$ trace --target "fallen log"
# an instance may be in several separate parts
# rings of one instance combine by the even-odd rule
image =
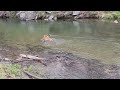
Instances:
[[[37,61],[41,63],[45,66],[48,66],[46,64],[41,61],[42,60],[44,60],[44,58],[40,58],[37,56],[29,55],[21,54],[19,55],[20,57],[14,61],[13,62],[13,63],[17,63],[27,61]]]

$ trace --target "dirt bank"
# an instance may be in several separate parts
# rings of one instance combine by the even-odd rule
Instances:
[[[28,58],[20,59],[23,61],[19,62],[14,62],[17,60],[11,59],[12,60],[7,59],[7,60],[0,58],[1,63],[3,63],[8,62],[13,64],[17,64],[21,65],[21,69],[25,68],[23,67],[27,67],[31,66],[32,67],[27,73],[26,75],[24,72],[24,76],[18,76],[21,78],[29,78],[46,79],[120,79],[120,67],[116,65],[110,65],[104,64],[97,60],[93,59],[88,59],[82,58],[72,54],[73,53],[64,52],[56,50],[52,50],[48,49],[50,50],[44,50],[39,52],[31,51],[26,52],[26,54],[33,55],[38,57],[45,58],[39,62],[35,60],[29,60]],[[5,50],[3,54],[3,52],[0,53],[2,57],[6,55],[9,51],[5,52]],[[15,55],[18,57],[19,57],[20,52]],[[6,57],[9,58],[11,57]]]
[[[97,60],[93,59],[90,60],[90,59],[81,58],[72,54],[72,53],[63,52],[59,52],[47,51],[49,52],[45,52],[43,57],[47,58],[44,60],[43,61],[47,66],[42,65],[39,63],[32,64],[34,65],[33,71],[32,69],[31,73],[35,74],[40,77],[46,79],[44,78],[57,79],[105,79],[110,78],[108,79],[120,78],[120,67],[116,65],[107,65],[102,63]],[[38,72],[37,74],[35,73]]]

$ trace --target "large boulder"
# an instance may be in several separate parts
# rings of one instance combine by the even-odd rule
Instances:
[[[0,18],[9,18],[10,16],[10,11],[0,11]]]
[[[19,11],[16,15],[22,20],[32,20],[37,19],[37,15],[35,11]]]

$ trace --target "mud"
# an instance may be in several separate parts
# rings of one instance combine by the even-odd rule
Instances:
[[[33,51],[26,52],[32,55],[36,55],[42,58],[46,58],[43,60],[42,59],[42,63],[37,61],[30,61],[25,60],[22,62],[17,62],[22,65],[23,68],[27,66],[32,66],[32,69],[28,72],[40,78],[41,79],[119,79],[120,77],[120,66],[118,65],[111,65],[105,64],[101,62],[98,60],[92,59],[88,59],[82,58],[72,54],[72,53],[65,52],[56,50],[52,50],[48,49],[50,50],[46,50],[38,52],[31,52]],[[4,53],[1,52],[1,54],[2,56],[6,55],[4,50]],[[4,61],[0,60],[2,61],[0,62],[6,62]]]
[[[46,51],[39,56],[46,58],[46,59],[41,62],[43,63],[40,63],[36,62],[32,63],[33,67],[31,71],[30,72],[35,75],[41,78],[42,79],[119,79],[120,77],[120,67],[117,65],[108,65],[100,62],[100,61],[93,59],[89,59],[81,58],[72,54],[72,53],[63,52],[59,51],[53,52],[55,51]],[[44,63],[45,65],[41,64]]]

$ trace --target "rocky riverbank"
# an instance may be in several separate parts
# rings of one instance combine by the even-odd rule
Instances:
[[[120,16],[118,11],[0,11],[0,18],[17,18],[21,20],[48,20],[52,21],[69,19],[72,20],[83,19],[87,19],[85,18],[89,19],[91,18],[92,19],[118,19],[119,17]]]

